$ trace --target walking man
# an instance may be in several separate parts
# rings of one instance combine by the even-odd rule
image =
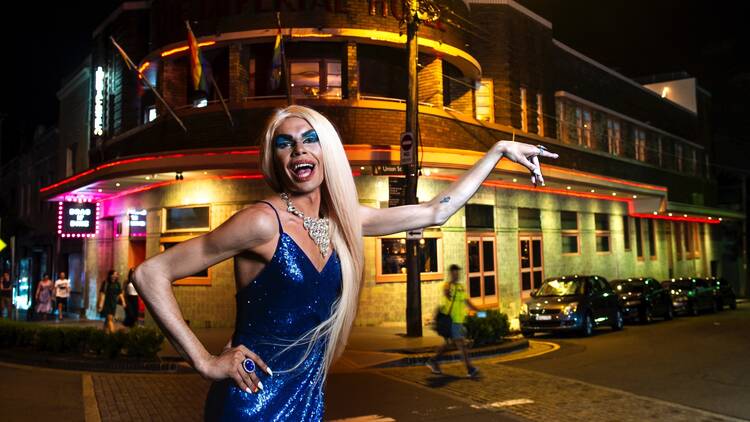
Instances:
[[[476,367],[472,366],[469,358],[465,340],[465,329],[463,323],[466,316],[466,306],[477,312],[479,310],[467,299],[465,289],[459,277],[461,268],[457,264],[453,264],[449,267],[450,275],[450,281],[446,282],[444,286],[444,297],[442,298],[441,313],[445,314],[450,316],[452,323],[450,337],[444,336],[445,342],[438,350],[436,354],[425,363],[431,370],[435,374],[442,374],[438,361],[438,359],[448,350],[452,341],[461,353],[467,370],[467,377],[473,377],[477,376],[479,371]]]

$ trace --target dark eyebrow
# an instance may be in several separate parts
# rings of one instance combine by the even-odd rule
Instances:
[[[281,138],[285,140],[293,140],[293,138],[291,135],[285,134],[277,134],[274,138],[274,140],[278,140],[276,139]]]

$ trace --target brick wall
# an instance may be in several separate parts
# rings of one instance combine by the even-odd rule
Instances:
[[[443,106],[443,73],[442,71],[443,63],[442,59],[431,56],[419,56],[419,63],[422,67],[418,67],[418,101],[428,103],[438,106]]]

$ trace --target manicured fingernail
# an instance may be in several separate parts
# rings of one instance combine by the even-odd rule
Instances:
[[[253,392],[248,386],[245,390],[247,393],[252,394],[253,394]]]
[[[269,366],[268,368],[267,366],[266,371],[269,374],[267,375],[273,376],[273,372]]]
[[[261,383],[259,380],[258,385],[258,387],[261,391],[263,388],[262,381]]]

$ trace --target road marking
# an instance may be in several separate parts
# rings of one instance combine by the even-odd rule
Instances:
[[[472,408],[481,409],[496,408],[500,408],[521,405],[528,404],[532,404],[535,402],[530,399],[521,398],[523,399],[517,399],[495,402],[483,405],[471,405]]]
[[[379,415],[365,415],[367,416],[362,416],[350,418],[340,419],[334,420],[330,422],[395,422],[395,419]]]
[[[92,378],[90,374],[82,374],[82,387],[84,411],[85,422],[101,422],[101,419],[95,394]]]

